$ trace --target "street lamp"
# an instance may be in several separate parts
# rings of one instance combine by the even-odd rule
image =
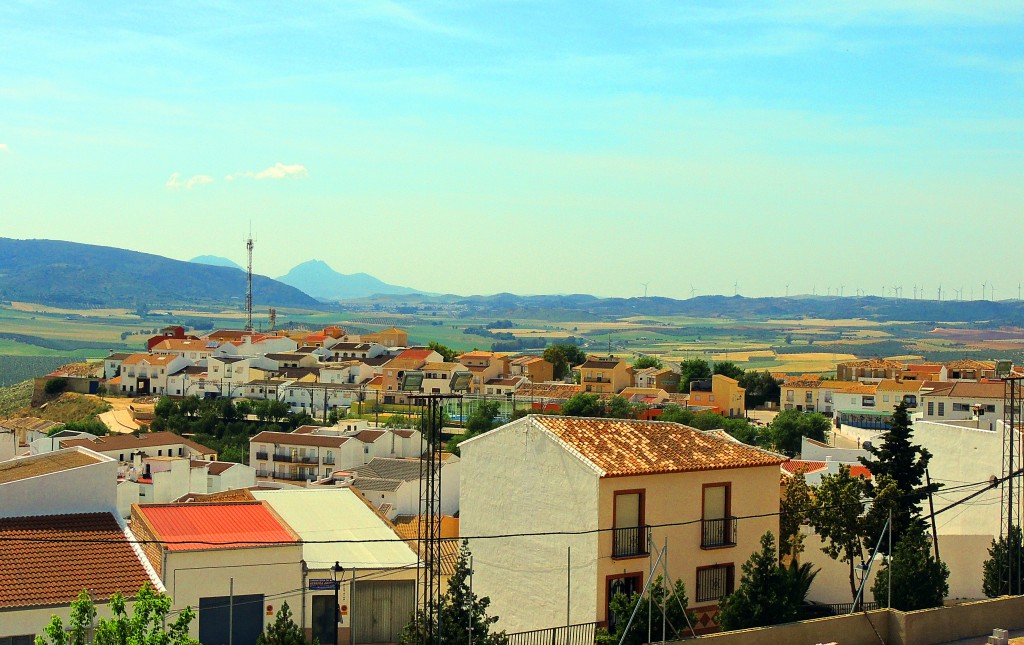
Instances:
[[[337,560],[331,568],[332,574],[332,578],[334,582],[334,592],[335,618],[332,631],[332,639],[333,645],[338,645],[338,624],[340,621],[340,615],[339,594],[341,583],[338,578],[340,573],[343,580],[344,574],[344,569]]]

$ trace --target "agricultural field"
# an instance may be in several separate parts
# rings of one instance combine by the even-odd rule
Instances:
[[[716,361],[732,361],[742,368],[788,373],[833,373],[836,363],[863,358],[890,358],[938,360],[1007,358],[1024,364],[1024,328],[981,329],[962,323],[891,322],[863,319],[780,318],[742,319],[719,317],[668,316],[633,316],[598,319],[571,319],[566,312],[551,312],[552,320],[510,316],[485,316],[460,310],[415,310],[405,313],[369,311],[365,308],[330,312],[278,309],[278,327],[315,329],[336,323],[357,334],[396,326],[409,331],[411,343],[420,344],[436,341],[457,350],[486,349],[538,352],[548,343],[575,342],[589,353],[611,354],[629,359],[642,355],[653,355],[672,362],[698,357]],[[217,328],[239,328],[245,320],[242,311],[231,309],[206,310],[184,309],[136,312],[125,309],[73,310],[22,303],[0,304],[0,386],[10,385],[44,373],[63,362],[102,357],[108,350],[129,351],[142,348],[145,339],[167,324],[182,324],[198,334]],[[256,330],[267,329],[266,309],[253,312]]]

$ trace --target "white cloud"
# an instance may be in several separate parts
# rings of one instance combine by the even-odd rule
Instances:
[[[242,171],[228,175],[224,178],[230,181],[240,178],[253,178],[258,180],[271,179],[277,180],[292,177],[297,177],[308,176],[308,171],[305,166],[298,164],[285,164],[278,162],[273,166],[257,172],[249,171]]]
[[[207,175],[195,175],[187,179],[183,180],[180,172],[174,172],[167,181],[165,185],[169,189],[179,189],[183,188],[190,191],[194,186],[209,184],[213,182],[213,178]]]
[[[9,148],[7,144],[0,143],[0,152],[10,152]]]

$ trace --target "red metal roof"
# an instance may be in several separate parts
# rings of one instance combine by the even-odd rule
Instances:
[[[262,502],[236,502],[232,503],[201,503],[140,505],[139,512],[168,550],[177,551],[250,547],[281,543],[297,543],[298,539],[285,523]]]

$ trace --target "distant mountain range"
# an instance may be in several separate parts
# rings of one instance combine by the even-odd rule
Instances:
[[[240,270],[245,271],[244,268],[231,260],[220,256],[208,255],[201,255],[189,260],[190,262],[214,266],[218,266],[234,268]]]
[[[30,302],[54,306],[74,308],[104,307],[149,308],[177,305],[240,305],[244,303],[246,290],[246,275],[232,268],[175,260],[160,256],[116,248],[50,240],[23,240],[0,238],[0,300]],[[300,290],[264,276],[253,276],[254,303],[278,307],[321,308],[318,301]]]
[[[380,295],[399,295],[423,293],[411,288],[388,284],[366,273],[344,274],[337,272],[321,260],[309,260],[293,268],[285,275],[278,278],[280,282],[293,286],[319,299],[333,301]]]

